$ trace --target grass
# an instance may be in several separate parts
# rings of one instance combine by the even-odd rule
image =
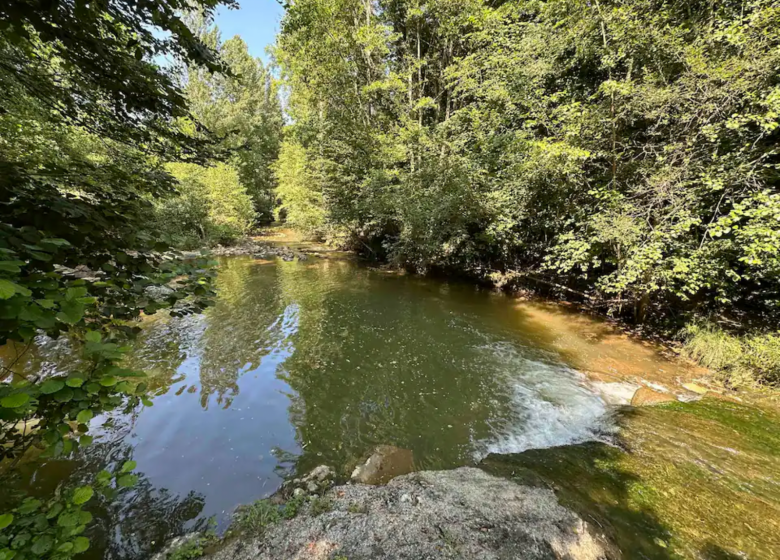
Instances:
[[[201,558],[205,553],[205,549],[209,546],[213,544],[218,540],[215,533],[209,531],[189,540],[168,554],[165,560],[191,560]]]
[[[322,497],[316,497],[311,501],[310,512],[313,516],[318,516],[325,513],[329,512],[333,509],[334,505],[332,501],[328,498]]]
[[[307,502],[307,496],[303,495],[291,498],[282,506],[277,505],[266,499],[257,501],[251,504],[242,506],[237,510],[230,528],[230,532],[261,534],[265,529],[282,521],[295,518],[301,511]],[[315,516],[332,510],[333,502],[329,499],[321,497],[311,498],[310,512]]]
[[[749,334],[738,336],[727,332],[712,324],[694,324],[686,327],[683,332],[684,345],[683,352],[686,356],[713,370],[728,387],[735,387],[766,385],[780,386],[780,333],[769,333]]]
[[[360,514],[367,513],[368,509],[365,505],[357,503],[351,503],[347,509],[348,512],[354,514]]]
[[[261,533],[267,528],[281,521],[283,518],[282,512],[279,506],[273,504],[268,500],[259,500],[249,505],[240,507],[236,513],[231,528],[242,532]]]

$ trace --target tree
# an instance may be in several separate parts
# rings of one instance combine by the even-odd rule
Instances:
[[[223,42],[213,20],[196,11],[188,16],[187,23],[201,40],[216,52],[229,72],[214,73],[201,65],[191,64],[180,71],[182,86],[193,113],[199,122],[221,139],[221,146],[231,151],[230,163],[237,169],[241,183],[253,200],[259,221],[270,221],[275,203],[273,191],[275,185],[270,166],[278,157],[283,121],[282,112],[276,83],[269,69],[264,67],[260,60],[250,55],[246,44],[238,35]]]
[[[499,2],[480,0],[300,0],[289,6],[275,52],[290,92],[291,135],[316,162],[320,179],[310,190],[323,193],[321,203],[330,231],[347,230],[360,246],[416,270],[443,269],[528,278],[564,285],[614,313],[630,313],[638,322],[674,307],[695,315],[716,312],[771,322],[780,309],[780,193],[778,65],[778,14],[771,1],[704,3],[693,0],[571,3],[566,0]]]
[[[133,329],[129,320],[168,307],[177,315],[202,309],[209,302],[212,271],[204,259],[181,260],[143,228],[152,213],[154,200],[174,191],[175,181],[162,165],[172,160],[205,163],[222,155],[216,141],[205,134],[192,134],[180,124],[187,119],[199,129],[172,74],[155,63],[159,55],[176,55],[214,70],[223,70],[215,55],[192,34],[177,14],[191,3],[183,0],[161,0],[139,3],[130,0],[41,2],[37,0],[9,0],[0,7],[0,210],[0,341],[14,340],[28,347],[39,332],[55,337],[66,331],[82,342],[86,367],[55,378],[12,379],[0,386],[0,459],[16,461],[33,445],[42,446],[51,455],[67,454],[80,445],[89,445],[88,422],[96,413],[147,401],[142,374],[117,367],[125,350],[119,341]],[[47,505],[28,498],[11,512],[0,515],[0,558],[67,557],[83,551],[90,542],[80,534],[91,517],[81,509],[94,493],[88,486],[64,492]],[[233,5],[233,0],[200,0],[197,4],[208,13],[220,4]],[[131,484],[130,465],[116,483]],[[98,488],[113,482],[113,475],[97,481]],[[163,296],[154,296],[154,286],[166,286]]]

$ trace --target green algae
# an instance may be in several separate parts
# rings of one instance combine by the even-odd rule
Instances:
[[[556,491],[562,504],[574,509],[620,548],[624,558],[667,559],[685,558],[726,559],[735,558],[780,559],[780,421],[774,413],[722,400],[705,399],[697,403],[677,403],[651,408],[625,411],[620,419],[621,428],[615,446],[599,443],[589,443],[503,456],[491,455],[481,464],[487,471],[525,483],[544,485]]]

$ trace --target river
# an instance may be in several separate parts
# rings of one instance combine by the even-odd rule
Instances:
[[[66,459],[44,461],[29,457],[13,475],[13,485],[45,497],[61,482],[89,481],[90,474],[130,459],[137,461],[140,483],[97,505],[92,558],[134,559],[160,547],[169,537],[204,525],[210,517],[224,530],[236,505],[272,495],[285,479],[323,464],[333,465],[344,478],[379,443],[412,449],[417,469],[443,469],[478,463],[491,453],[511,454],[581,443],[589,451],[576,461],[592,462],[592,445],[600,446],[598,453],[620,448],[620,429],[627,417],[603,395],[604,382],[645,379],[657,384],[696,376],[700,370],[663,358],[656,347],[631,340],[604,323],[558,306],[521,301],[467,284],[405,276],[357,265],[348,259],[311,259],[297,263],[233,257],[223,259],[217,282],[218,300],[204,314],[175,319],[162,315],[145,318],[126,365],[149,374],[153,405],[94,418],[90,429],[97,435],[94,445]],[[77,359],[67,341],[42,341],[15,366],[20,373],[36,371],[55,374],[72,366]],[[667,550],[674,536],[648,538],[653,550]],[[776,513],[776,478],[762,491]],[[554,478],[557,470],[536,459],[532,468]],[[13,349],[5,348],[5,359],[12,359]]]

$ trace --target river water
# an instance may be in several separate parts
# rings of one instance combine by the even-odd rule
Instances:
[[[475,463],[491,452],[511,453],[590,441],[611,441],[615,426],[614,409],[607,405],[581,370],[607,375],[625,366],[649,375],[675,368],[650,350],[625,341],[595,321],[536,304],[524,303],[468,285],[401,276],[366,268],[346,260],[266,261],[235,257],[222,261],[216,305],[201,315],[175,319],[163,316],[145,318],[126,365],[147,372],[153,392],[152,406],[93,419],[91,429],[98,436],[92,446],[74,457],[53,461],[28,460],[19,470],[16,483],[43,497],[62,482],[88,481],[90,474],[132,458],[138,465],[140,484],[99,505],[92,558],[135,558],[159,547],[170,536],[201,526],[211,517],[224,529],[235,506],[271,495],[289,477],[327,463],[345,476],[379,443],[411,449],[418,469],[442,469]],[[19,371],[62,372],[75,361],[66,341],[42,343],[17,364]],[[634,354],[627,366],[621,352]]]

